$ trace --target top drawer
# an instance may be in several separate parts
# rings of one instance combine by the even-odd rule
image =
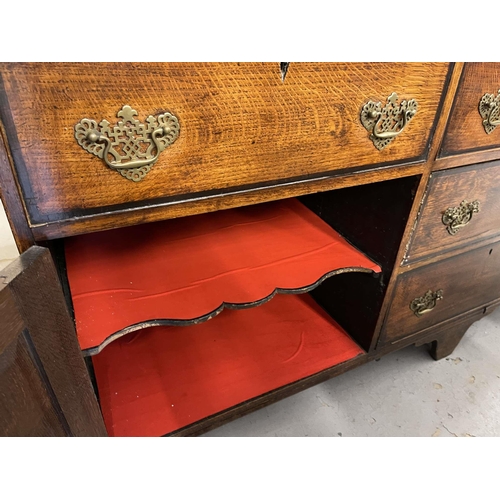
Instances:
[[[305,181],[342,172],[424,159],[448,71],[448,63],[349,64],[341,63],[291,63],[286,78],[282,82],[278,63],[226,63],[40,64],[0,64],[3,90],[0,94],[0,109],[31,224],[40,225],[63,221],[70,225],[75,218],[119,211],[146,210],[154,207],[249,189]],[[376,149],[360,119],[361,108],[369,101],[380,102],[383,108],[392,92],[398,94],[397,104],[415,98],[418,112],[405,124],[404,130],[382,150]],[[138,183],[128,179],[124,171],[108,167],[102,159],[84,150],[75,138],[75,125],[86,118],[84,127],[96,129],[102,155],[107,142],[99,134],[108,135],[113,151],[105,157],[113,164],[155,157],[157,152],[152,135],[164,140],[158,159]],[[381,132],[399,132],[402,128],[390,118],[389,128],[385,131],[387,112],[377,124]],[[128,120],[138,120],[143,124],[130,133]],[[137,141],[138,129],[146,129],[143,141]],[[93,147],[85,135],[83,145],[89,149]],[[115,128],[118,121],[125,122],[120,129]],[[166,124],[171,128],[166,134],[162,127]],[[178,128],[178,137],[169,145]],[[392,113],[397,118],[402,116],[400,111]]]
[[[448,156],[500,147],[500,127],[485,126],[484,121],[496,122],[500,123],[500,97],[495,101],[499,94],[500,86],[500,63],[466,63],[464,68],[441,149],[440,156]],[[484,99],[480,109],[480,102]],[[484,97],[488,93],[489,97]]]

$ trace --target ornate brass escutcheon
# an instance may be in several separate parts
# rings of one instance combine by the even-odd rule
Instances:
[[[418,317],[433,310],[436,305],[437,301],[443,299],[443,291],[444,290],[440,289],[435,292],[428,290],[423,296],[415,298],[410,304],[410,308],[414,313]]]
[[[500,88],[497,95],[487,93],[483,95],[479,103],[479,112],[483,120],[483,126],[487,134],[490,134],[500,123]]]
[[[455,235],[463,227],[469,223],[472,218],[473,214],[479,212],[479,201],[477,200],[469,203],[465,200],[460,203],[459,207],[449,207],[444,213],[442,217],[442,221],[450,235]]]
[[[102,120],[98,126],[95,120],[84,118],[75,125],[75,137],[79,145],[87,151],[102,159],[110,169],[116,170],[124,177],[135,182],[141,181],[150,170],[152,165],[157,161],[160,153],[177,139],[180,129],[178,119],[172,114],[167,112],[154,116],[148,116],[145,124],[135,118],[139,113],[126,104],[117,114],[117,118],[123,118],[112,128],[107,120]]]
[[[397,101],[398,97],[396,93],[392,93],[387,99],[387,103],[383,108],[381,102],[368,101],[362,108],[360,118],[363,125],[370,133],[369,137],[378,150],[382,150],[396,137],[403,131],[409,122],[417,112],[417,102],[415,99],[407,100],[403,100],[398,106]]]

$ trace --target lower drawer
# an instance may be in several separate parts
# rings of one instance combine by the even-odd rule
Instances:
[[[382,342],[392,342],[422,330],[500,297],[500,241],[495,244],[479,248],[403,274],[399,277],[381,335]]]

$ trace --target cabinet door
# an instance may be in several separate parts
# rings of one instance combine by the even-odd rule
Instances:
[[[100,411],[83,358],[77,343],[73,323],[67,310],[62,290],[49,251],[40,247],[32,247],[11,264],[0,272],[0,436],[102,436],[106,434]]]

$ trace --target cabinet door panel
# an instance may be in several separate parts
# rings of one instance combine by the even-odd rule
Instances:
[[[66,307],[61,287],[49,251],[40,247],[31,247],[11,264],[0,272],[0,436],[101,436],[106,434],[98,404],[77,341],[73,324]]]

